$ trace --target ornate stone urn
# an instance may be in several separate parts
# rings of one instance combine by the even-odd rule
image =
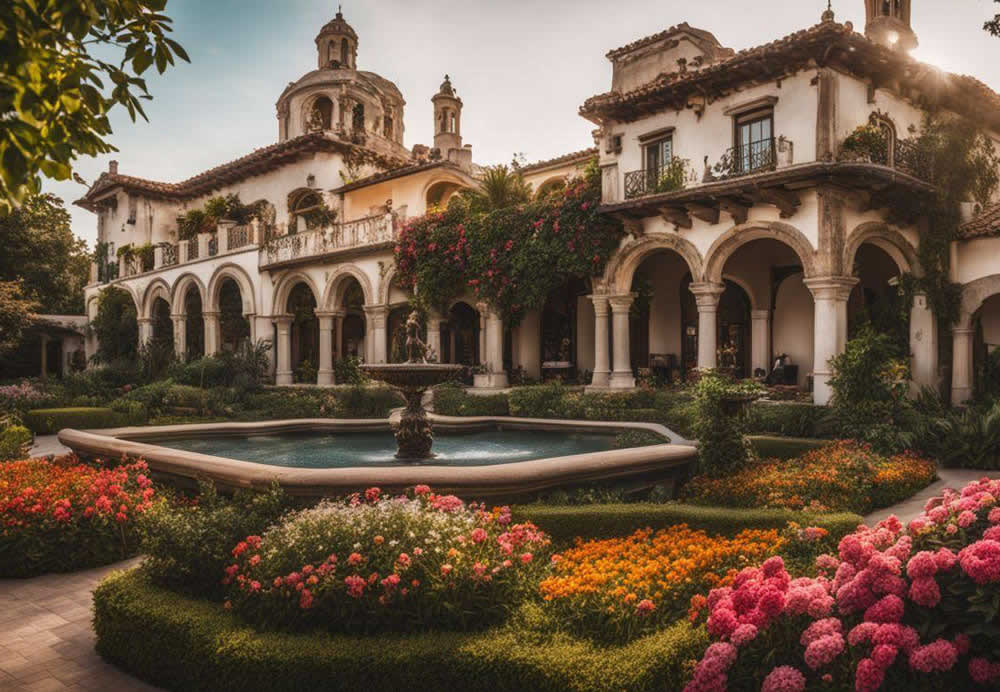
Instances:
[[[418,315],[416,311],[410,314],[406,324],[407,362],[395,364],[361,365],[362,370],[374,379],[385,382],[403,395],[407,403],[395,434],[397,445],[396,458],[416,462],[432,458],[433,430],[422,403],[424,393],[430,388],[456,378],[462,369],[462,365],[428,363],[426,359],[427,347],[419,337],[420,324]]]

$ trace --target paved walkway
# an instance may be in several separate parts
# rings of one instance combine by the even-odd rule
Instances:
[[[905,523],[916,517],[923,512],[923,507],[929,499],[939,496],[946,487],[959,490],[970,482],[986,477],[993,479],[1000,478],[1000,472],[994,471],[951,469],[940,469],[938,472],[939,480],[935,482],[909,499],[890,507],[878,510],[865,517],[865,524],[872,525],[894,514]]]
[[[44,457],[52,455],[57,456],[63,455],[71,453],[70,449],[62,445],[59,441],[57,435],[39,435],[35,437],[35,442],[30,451],[31,458],[38,457]]]
[[[109,691],[156,690],[103,661],[94,650],[95,638],[91,625],[92,591],[100,580],[112,570],[132,567],[137,559],[111,566],[68,574],[50,575],[24,580],[0,579],[0,690],[15,692],[44,692],[64,690],[94,690]]]

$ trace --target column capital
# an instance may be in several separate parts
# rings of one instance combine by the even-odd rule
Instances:
[[[221,312],[217,311],[202,311],[202,318],[217,318],[221,316]]]
[[[957,326],[952,328],[952,332],[954,336],[961,336],[965,337],[973,335],[975,333],[975,329],[970,327],[959,327]]]
[[[859,281],[858,277],[842,276],[829,276],[807,279],[803,282],[812,294],[815,300],[829,300],[845,302],[849,299],[851,291]]]
[[[771,315],[771,311],[767,309],[763,310],[751,310],[751,319],[755,321],[761,321],[769,319]]]
[[[602,316],[606,316],[609,311],[609,296],[606,294],[591,294],[586,297],[593,303],[595,315]]]
[[[319,319],[326,318],[333,318],[337,316],[337,311],[314,311],[314,315]]]
[[[294,316],[289,314],[280,314],[272,316],[272,320],[277,326],[287,328],[292,324],[294,320]]]
[[[706,310],[713,311],[717,308],[722,295],[726,288],[724,284],[711,282],[701,282],[699,283],[691,283],[688,288],[695,297],[697,306],[700,311]]]
[[[375,316],[383,316],[388,314],[389,310],[388,306],[384,305],[366,305],[362,307],[366,315]]]
[[[612,312],[616,314],[627,313],[630,309],[635,299],[636,295],[635,292],[621,295],[608,296],[608,301],[611,307]]]
[[[177,322],[188,319],[186,314],[171,314],[170,316],[172,321]]]
[[[152,318],[146,317],[138,317],[137,320],[137,324],[142,325],[149,325],[153,322]]]

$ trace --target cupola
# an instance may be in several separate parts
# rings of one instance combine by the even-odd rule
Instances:
[[[318,54],[318,65],[320,69],[330,67],[346,69],[358,69],[356,64],[358,41],[358,35],[344,18],[342,12],[338,10],[335,18],[323,26],[315,40]]]
[[[889,48],[906,52],[912,50],[919,44],[911,25],[911,0],[865,0],[866,8],[866,21],[865,34],[867,38],[874,42]]]
[[[449,75],[445,75],[444,81],[441,85],[439,92],[432,97],[434,112],[435,131],[434,136],[434,148],[439,149],[443,157],[447,158],[450,150],[462,148],[461,124],[462,101],[457,95],[453,87]]]

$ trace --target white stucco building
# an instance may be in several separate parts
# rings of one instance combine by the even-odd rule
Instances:
[[[714,366],[723,347],[745,375],[769,368],[776,354],[787,354],[802,387],[812,382],[817,403],[829,401],[829,358],[843,349],[852,317],[894,290],[892,279],[906,272],[920,273],[918,228],[894,225],[882,200],[893,191],[924,195],[932,188],[907,154],[905,137],[922,124],[926,107],[966,116],[1000,142],[1000,96],[972,77],[946,74],[907,55],[918,39],[910,24],[910,0],[866,0],[867,24],[864,36],[826,12],[819,24],[768,44],[738,52],[720,44],[711,33],[681,24],[608,53],[613,69],[611,91],[586,100],[580,114],[596,124],[595,147],[520,169],[539,194],[564,182],[597,156],[603,179],[602,212],[620,217],[629,232],[602,276],[574,282],[512,329],[469,296],[428,321],[428,341],[444,361],[486,365],[482,384],[505,386],[511,368],[537,379],[549,367],[592,371],[594,387],[632,388],[637,370],[661,366],[673,371]],[[461,134],[463,104],[448,78],[431,100],[435,116],[434,146],[403,147],[404,97],[391,81],[358,69],[359,37],[339,13],[316,37],[317,68],[289,85],[277,100],[278,143],[178,183],[162,183],[122,174],[114,163],[78,203],[94,212],[111,267],[97,269],[87,292],[88,315],[94,317],[98,293],[111,283],[130,291],[138,308],[141,340],[170,332],[179,355],[216,352],[242,338],[273,340],[276,383],[290,383],[305,360],[318,367],[318,383],[332,384],[334,359],[353,353],[371,362],[387,361],[409,297],[393,284],[393,242],[402,224],[475,182],[479,171]],[[925,299],[918,295],[909,319],[913,378],[921,386],[939,383],[938,339],[954,339],[953,398],[962,402],[971,392],[974,355],[1000,339],[1000,207],[971,209],[952,251],[951,275],[964,286],[963,316],[953,334],[939,334]],[[236,193],[244,203],[266,203],[263,219],[241,227],[226,222],[186,240],[178,237],[178,216],[202,207],[209,198]],[[886,152],[874,158],[845,158],[841,145],[858,127],[873,122],[887,135]],[[118,247],[155,245],[152,265],[116,259]]]

